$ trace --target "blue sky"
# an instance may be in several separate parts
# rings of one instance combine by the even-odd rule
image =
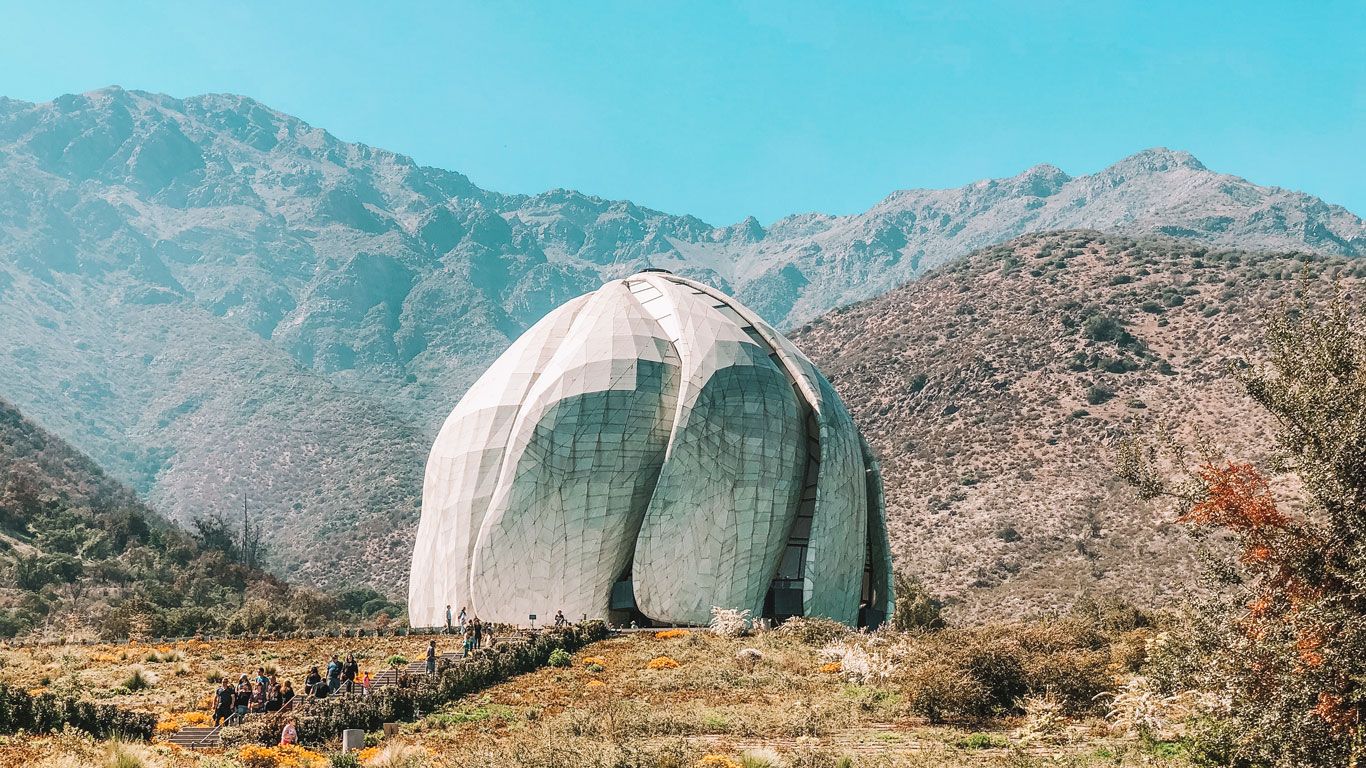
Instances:
[[[481,186],[510,193],[569,187],[725,224],[752,214],[764,222],[799,211],[855,212],[899,188],[955,186],[1048,161],[1075,175],[1092,172],[1139,149],[1159,145],[1190,150],[1210,168],[1312,193],[1366,216],[1366,2],[1263,3],[1259,2],[773,3],[456,3],[275,2],[0,3],[0,94],[35,102],[113,84],[181,96],[217,90],[247,94],[348,139],[407,153],[423,163],[463,171]]]

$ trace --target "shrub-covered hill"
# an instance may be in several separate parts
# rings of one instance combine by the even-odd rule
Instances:
[[[280,628],[339,618],[359,612],[399,611],[383,600],[373,591],[354,592],[337,597],[291,586],[266,573],[238,562],[236,545],[224,529],[206,525],[192,534],[175,526],[140,502],[130,489],[106,475],[93,461],[24,417],[14,407],[0,399],[0,636],[7,637],[39,628],[65,635],[94,630],[111,637],[139,633],[184,635],[198,630]]]
[[[882,459],[895,561],[954,602],[958,618],[1057,608],[1091,591],[1120,592],[1142,602],[1166,602],[1191,582],[1197,568],[1188,532],[1156,506],[1140,504],[1111,470],[1111,446],[1118,434],[1146,422],[1169,419],[1188,435],[1201,426],[1227,439],[1230,452],[1246,458],[1271,425],[1230,380],[1226,370],[1234,357],[1259,357],[1265,318],[1301,288],[1321,299],[1335,281],[1349,290],[1366,274],[1366,262],[1319,256],[1231,251],[1182,240],[1115,237],[1085,230],[1028,236],[986,249],[884,296],[828,315],[800,329],[793,337],[834,382]]]

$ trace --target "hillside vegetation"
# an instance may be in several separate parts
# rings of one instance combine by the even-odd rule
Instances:
[[[243,565],[229,530],[202,526],[195,536],[172,524],[139,501],[131,489],[109,477],[87,457],[28,420],[9,404],[0,400],[0,575],[0,638],[33,631],[72,637],[150,635],[189,635],[199,631],[289,630],[307,624],[353,617],[365,600],[380,598],[376,592],[346,595],[343,602],[313,590],[291,587],[259,569]],[[396,615],[399,609],[381,599],[368,606],[371,613],[385,609]]]
[[[1078,231],[1028,236],[987,249],[870,302],[830,313],[792,336],[836,384],[882,460],[895,561],[949,599],[958,619],[1054,610],[1090,593],[1123,594],[1143,603],[1163,603],[1182,593],[1198,569],[1188,531],[1156,506],[1141,504],[1113,472],[1113,444],[1117,437],[1143,421],[1170,420],[1188,437],[1203,429],[1250,459],[1262,458],[1270,418],[1243,395],[1226,368],[1237,355],[1260,358],[1265,320],[1300,290],[1322,299],[1334,283],[1348,289],[1366,275],[1366,263],[1333,257],[1229,251],[1183,240],[1121,237]]]
[[[1147,149],[1092,175],[1073,177],[1049,165],[952,189],[899,191],[857,215],[799,214],[764,225],[751,219],[727,227],[564,189],[524,196],[480,189],[458,172],[421,166],[401,154],[349,142],[244,96],[217,94],[182,98],[110,88],[38,104],[0,99],[0,395],[66,438],[176,521],[236,511],[245,499],[266,512],[273,570],[318,584],[364,583],[400,594],[417,514],[423,459],[438,425],[469,385],[516,335],[548,309],[609,279],[655,265],[726,289],[783,328],[850,301],[870,298],[963,254],[1029,231],[1085,226],[1134,232],[1165,232],[1230,246],[1293,248],[1348,255],[1363,251],[1366,227],[1356,215],[1317,198],[1211,171],[1186,152]]]

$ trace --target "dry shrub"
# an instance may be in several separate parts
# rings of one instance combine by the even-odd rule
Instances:
[[[787,620],[778,627],[776,631],[780,636],[789,637],[809,646],[822,647],[829,645],[851,634],[852,630],[844,624],[827,618],[811,617],[795,617]]]
[[[709,628],[712,633],[721,637],[735,638],[747,635],[752,628],[751,611],[747,609],[743,610],[724,608],[714,606],[711,610],[712,615]]]

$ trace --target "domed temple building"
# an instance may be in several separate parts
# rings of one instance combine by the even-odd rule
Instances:
[[[892,607],[891,566],[878,465],[838,395],[813,364],[787,340],[740,303],[705,285],[660,270],[616,280],[562,305],[523,334],[474,385],[446,420],[429,456],[410,582],[410,621],[418,627],[442,624],[447,604],[490,621],[526,624],[532,615],[604,618],[615,623],[702,625],[709,621],[713,606],[750,610],[755,617],[822,616],[852,625],[878,625]]]

